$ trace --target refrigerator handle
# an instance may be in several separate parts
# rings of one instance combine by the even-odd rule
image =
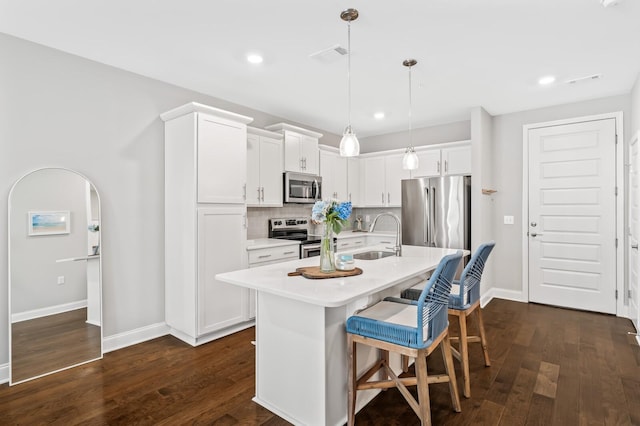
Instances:
[[[435,248],[435,226],[436,222],[435,218],[436,208],[435,204],[436,196],[436,188],[431,186],[430,209],[430,214],[429,212],[430,220],[430,246]]]
[[[425,186],[424,190],[425,194],[425,205],[423,211],[423,220],[424,224],[423,229],[423,237],[424,245],[427,246],[429,245],[429,227],[430,207],[429,188]]]

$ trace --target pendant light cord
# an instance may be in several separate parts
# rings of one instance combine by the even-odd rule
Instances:
[[[348,22],[348,71],[347,75],[348,79],[348,119],[349,133],[353,132],[352,131],[351,126],[351,58],[350,27],[351,19]]]
[[[410,142],[409,146],[410,150],[413,150],[412,133],[412,66],[409,66],[409,132]]]

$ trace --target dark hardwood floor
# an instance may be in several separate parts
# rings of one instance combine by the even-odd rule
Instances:
[[[100,341],[101,337],[100,327],[87,323],[87,310],[84,308],[30,320],[12,323],[12,373],[13,381],[17,382],[100,357],[101,347]]]
[[[431,385],[430,389],[433,425],[566,425],[593,424],[640,425],[640,350],[633,337],[625,334],[633,328],[628,320],[610,316],[495,299],[483,311],[488,337],[492,366],[484,368],[480,346],[471,345],[471,399],[462,398],[462,413],[453,413],[446,384]],[[12,387],[0,385],[0,425],[24,424],[157,425],[209,424],[222,425],[284,425],[289,424],[251,401],[254,391],[254,348],[250,343],[254,335],[253,328],[195,348],[168,336],[109,353],[101,360]],[[384,391],[357,415],[355,423],[371,425],[418,425],[416,416],[396,390]],[[443,370],[440,353],[435,353],[429,360],[430,371]],[[459,384],[461,380],[459,366],[456,361]]]

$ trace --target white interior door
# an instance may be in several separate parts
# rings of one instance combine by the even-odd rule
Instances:
[[[630,250],[628,250],[629,278],[629,298],[628,302],[629,316],[634,324],[636,331],[640,331],[640,312],[638,300],[639,294],[640,258],[638,248],[638,243],[640,239],[640,181],[639,172],[640,168],[639,143],[640,132],[635,135],[630,144],[629,151],[629,159],[630,163],[628,184],[629,222],[629,240]]]
[[[607,313],[616,313],[616,180],[615,146],[616,130],[614,118],[530,129],[528,135],[529,163],[529,208],[528,217],[529,245],[529,300],[534,302]]]

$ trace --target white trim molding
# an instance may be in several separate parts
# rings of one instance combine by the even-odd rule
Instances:
[[[166,323],[162,322],[117,334],[110,336],[105,336],[103,340],[103,353],[107,353],[130,346],[150,340],[170,334],[169,333],[169,328]]]
[[[0,364],[0,384],[8,383],[9,382],[10,374],[10,366],[9,362],[4,364]]]
[[[24,321],[62,313],[84,308],[87,308],[87,299],[53,306],[33,310],[16,313],[11,315],[11,323],[21,322]]]

